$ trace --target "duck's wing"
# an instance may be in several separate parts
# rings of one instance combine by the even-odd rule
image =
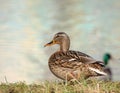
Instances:
[[[78,56],[80,56],[92,58],[92,57],[82,52],[70,50],[71,51],[68,51],[69,54],[73,54],[74,56],[74,54]]]
[[[100,61],[97,61],[90,56],[84,53],[77,51],[70,51],[72,50],[65,52],[58,52],[52,55],[54,56],[54,57],[50,59],[57,62],[61,64],[72,65],[70,66],[77,64],[75,65],[82,64],[98,64],[102,66],[104,66],[104,63]]]
[[[100,65],[104,66],[104,62],[100,61],[96,61],[95,59],[88,55],[82,52],[76,51],[70,51],[68,52],[70,56],[71,55],[73,54],[72,58],[73,57],[75,59],[77,60],[75,61],[81,62],[85,64],[92,64],[93,62],[93,64],[96,63],[100,64]],[[71,61],[71,60],[70,59],[70,61]]]

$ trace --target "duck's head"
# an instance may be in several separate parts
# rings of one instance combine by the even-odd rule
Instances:
[[[68,35],[64,32],[59,32],[55,34],[52,41],[46,44],[45,47],[48,46],[54,45],[55,44],[59,44],[60,45],[60,49],[61,51],[65,51],[69,50],[70,44],[70,40]]]
[[[107,65],[110,59],[112,58],[110,54],[109,53],[105,53],[103,57],[104,64]]]

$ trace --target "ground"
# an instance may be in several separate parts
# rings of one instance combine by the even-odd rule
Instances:
[[[56,82],[45,81],[38,84],[26,84],[25,82],[9,83],[1,83],[0,88],[0,93],[88,93],[89,90],[89,93],[120,93],[120,82],[116,82],[108,81],[109,82],[101,81],[92,80],[86,81],[84,80],[80,82],[79,81],[69,82],[58,81]]]

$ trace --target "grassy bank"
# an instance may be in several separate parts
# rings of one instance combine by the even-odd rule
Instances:
[[[27,84],[23,82],[14,83],[4,84],[6,83],[1,83],[0,88],[0,93],[120,93],[120,82],[109,82],[97,81],[93,80],[95,81],[88,81],[76,82],[68,83],[70,82],[63,84],[65,83],[51,82],[47,82],[49,81],[42,82],[38,84],[33,84],[27,85]]]

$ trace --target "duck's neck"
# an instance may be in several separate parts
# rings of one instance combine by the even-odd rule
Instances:
[[[69,50],[70,45],[70,41],[68,36],[67,38],[66,38],[61,42],[60,47],[60,51],[61,51],[65,52]]]

